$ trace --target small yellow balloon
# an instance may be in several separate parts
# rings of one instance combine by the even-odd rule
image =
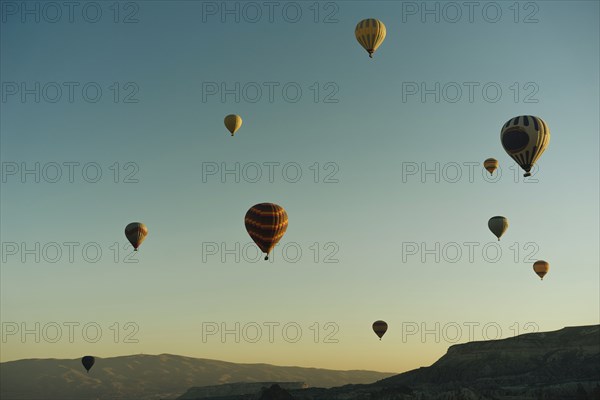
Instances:
[[[225,116],[224,122],[226,127],[231,134],[231,136],[234,136],[235,132],[242,126],[242,118],[238,115],[232,114]]]
[[[355,29],[355,37],[362,47],[369,53],[369,57],[373,59],[373,54],[383,42],[386,36],[386,27],[382,22],[376,19],[371,18],[362,20],[358,23]]]

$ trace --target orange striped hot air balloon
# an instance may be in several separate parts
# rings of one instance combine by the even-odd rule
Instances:
[[[543,280],[544,276],[548,273],[549,269],[549,263],[545,261],[541,260],[534,262],[533,268],[534,272]]]
[[[286,232],[288,225],[288,217],[284,208],[276,204],[270,203],[261,203],[255,205],[248,210],[245,216],[245,226],[248,233],[253,240],[263,253],[266,253],[265,260],[268,260],[268,254],[276,245]]]
[[[145,224],[138,222],[134,222],[127,225],[125,229],[125,234],[127,238],[134,248],[137,252],[138,248],[145,239],[148,233],[148,230]]]
[[[388,328],[387,322],[379,320],[375,322],[374,322],[372,326],[373,330],[380,339],[381,341],[381,339],[386,332]]]
[[[498,160],[497,160],[493,158],[489,158],[484,161],[484,168],[491,174],[489,175],[493,175],[493,173],[498,167]]]

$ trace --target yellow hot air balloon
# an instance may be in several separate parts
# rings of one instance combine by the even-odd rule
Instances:
[[[127,225],[125,229],[125,234],[127,238],[134,248],[137,252],[138,248],[145,239],[148,233],[148,230],[145,224],[138,222],[134,222]]]
[[[230,132],[233,137],[235,133],[242,125],[242,119],[239,115],[231,114],[229,115],[228,115],[224,118],[224,122],[226,127]]]
[[[510,157],[514,159],[520,167],[526,171],[523,177],[528,177],[533,166],[548,146],[550,138],[550,131],[547,125],[541,118],[533,116],[518,116],[505,123],[501,131],[501,142],[503,147]]]
[[[484,161],[484,168],[491,174],[489,175],[493,175],[493,172],[497,169],[499,164],[497,160],[493,158],[489,158]]]
[[[377,336],[381,339],[386,332],[388,328],[387,322],[379,320],[375,322],[374,322],[372,326],[373,331],[375,332]]]
[[[501,236],[504,234],[508,227],[508,219],[502,216],[496,216],[491,218],[488,222],[488,226],[489,228],[495,236],[497,236],[499,242]]]
[[[386,36],[386,27],[382,22],[376,19],[371,18],[369,19],[364,19],[358,23],[355,29],[355,36],[357,40],[368,53],[371,59],[373,54],[382,43]]]
[[[534,272],[543,280],[544,276],[548,273],[549,269],[549,263],[545,261],[541,260],[534,262],[533,268]]]

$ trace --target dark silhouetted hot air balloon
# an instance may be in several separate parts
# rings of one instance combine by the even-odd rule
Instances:
[[[224,122],[226,127],[229,131],[232,137],[235,133],[242,125],[242,118],[238,115],[232,114],[225,116]]]
[[[492,233],[500,240],[500,237],[504,234],[508,227],[508,219],[502,216],[496,216],[491,218],[488,222],[488,226]]]
[[[87,371],[89,373],[90,368],[91,369],[95,362],[95,358],[92,356],[85,356],[80,360]]]
[[[380,20],[370,18],[372,19],[364,19],[358,23],[355,29],[355,36],[357,40],[365,50],[369,53],[369,57],[372,58],[373,54],[382,43],[386,36],[386,27]]]
[[[386,332],[388,328],[388,326],[386,322],[379,320],[375,322],[374,322],[372,326],[373,330],[380,339],[381,341],[381,339]]]
[[[493,172],[497,169],[499,164],[497,160],[493,158],[489,158],[484,161],[484,168],[491,174],[489,175],[493,175]]]
[[[137,252],[138,248],[145,239],[148,233],[148,230],[145,224],[138,222],[134,222],[127,225],[125,229],[125,234],[127,238],[134,248]]]
[[[548,273],[549,269],[549,263],[545,261],[541,260],[534,262],[533,268],[534,272],[543,280],[544,276]]]
[[[262,203],[253,206],[247,212],[245,216],[245,225],[247,232],[263,253],[266,253],[265,260],[268,260],[268,254],[276,245],[286,232],[288,225],[288,217],[284,208],[276,204],[270,203]]]
[[[501,131],[501,142],[504,149],[517,163],[525,172],[524,177],[530,176],[532,167],[546,149],[550,140],[550,131],[547,125],[541,118],[533,116],[518,116],[505,123]]]

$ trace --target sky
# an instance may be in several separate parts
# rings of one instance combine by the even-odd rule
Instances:
[[[203,2],[178,1],[78,2],[72,9],[59,3],[1,1],[1,111],[0,126],[2,263],[0,273],[2,338],[0,360],[167,353],[235,362],[400,372],[432,364],[454,344],[600,323],[599,226],[599,2],[591,1],[475,2],[472,9],[460,2],[399,2],[387,1]],[[551,131],[550,143],[529,179],[501,148],[500,128],[518,114],[543,117]],[[264,261],[244,228],[243,217],[251,205],[271,201],[287,209],[290,227],[268,261]],[[385,24],[388,34],[372,60],[353,36],[355,25],[364,18],[377,18]],[[146,224],[150,234],[135,255],[124,235],[124,227],[135,220]],[[488,229],[487,220],[495,215],[507,216],[510,226],[500,242]],[[244,123],[233,138],[222,124],[225,114],[241,114]],[[550,262],[550,273],[541,282],[531,268],[536,259]],[[375,320],[385,320],[390,328],[380,342],[370,327]],[[488,156],[498,159],[501,167],[491,178],[481,165]]]

